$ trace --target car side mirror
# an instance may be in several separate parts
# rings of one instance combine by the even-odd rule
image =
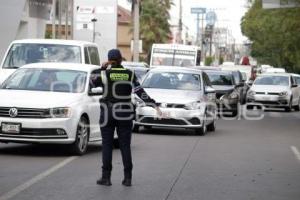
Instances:
[[[292,87],[293,88],[295,88],[299,86],[297,84],[293,84]]]
[[[247,84],[250,86],[254,85],[253,84],[253,81],[249,81]]]
[[[89,96],[93,96],[102,95],[103,93],[103,88],[101,87],[97,87],[95,88],[91,88],[91,90],[89,92]]]
[[[214,88],[210,87],[205,87],[205,94],[209,94],[216,93],[216,90]]]

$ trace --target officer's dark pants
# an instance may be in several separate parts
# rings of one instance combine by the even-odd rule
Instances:
[[[132,178],[132,167],[133,169],[131,150],[131,138],[133,122],[132,123],[132,118],[125,120],[116,119],[113,115],[113,104],[107,103],[101,103],[101,108],[100,123],[102,139],[102,160],[103,164],[102,169],[103,176],[109,176],[111,172],[112,168],[112,153],[113,149],[114,133],[116,129],[118,137],[124,168],[124,172],[125,178]],[[133,112],[123,112],[115,115],[119,117],[129,117]]]

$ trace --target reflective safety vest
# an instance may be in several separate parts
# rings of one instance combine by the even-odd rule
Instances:
[[[134,77],[134,73],[131,71],[122,67],[123,66],[118,66],[117,68],[113,67],[110,69],[101,71],[101,78],[104,88],[103,100],[106,101],[115,103],[120,102],[131,102],[132,85]]]

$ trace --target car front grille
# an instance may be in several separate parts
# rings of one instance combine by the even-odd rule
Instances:
[[[17,115],[13,118],[46,118],[46,115],[48,111],[49,113],[49,109],[44,109],[26,108],[16,108],[17,110]],[[0,107],[0,117],[11,117],[10,114],[10,109],[15,108],[13,107]]]
[[[151,124],[164,125],[200,125],[201,123],[200,119],[196,118],[188,119],[189,120],[177,119],[160,119],[149,117],[143,117],[140,122],[143,123]]]

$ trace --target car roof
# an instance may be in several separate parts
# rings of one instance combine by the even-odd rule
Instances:
[[[70,45],[81,46],[86,45],[97,46],[97,44],[85,41],[75,40],[71,40],[53,39],[24,39],[20,40],[16,40],[12,42],[13,44],[18,43],[25,43],[42,44],[53,44],[66,45]]]
[[[150,68],[150,71],[153,72],[171,72],[188,73],[195,73],[199,74],[203,71],[202,70],[190,68],[184,67],[174,67],[176,66],[169,67],[165,66],[167,67],[156,67]]]
[[[74,63],[35,63],[31,64],[28,64],[21,67],[22,68],[26,68],[43,69],[56,69],[71,70],[87,72],[90,72],[97,69],[100,69],[100,66],[95,65],[91,65]]]
[[[125,65],[140,66],[146,66],[147,64],[143,62],[136,62],[124,61],[120,64]]]
[[[212,73],[219,74],[232,75],[232,71],[225,70],[227,71],[219,70],[203,70],[207,73]]]

